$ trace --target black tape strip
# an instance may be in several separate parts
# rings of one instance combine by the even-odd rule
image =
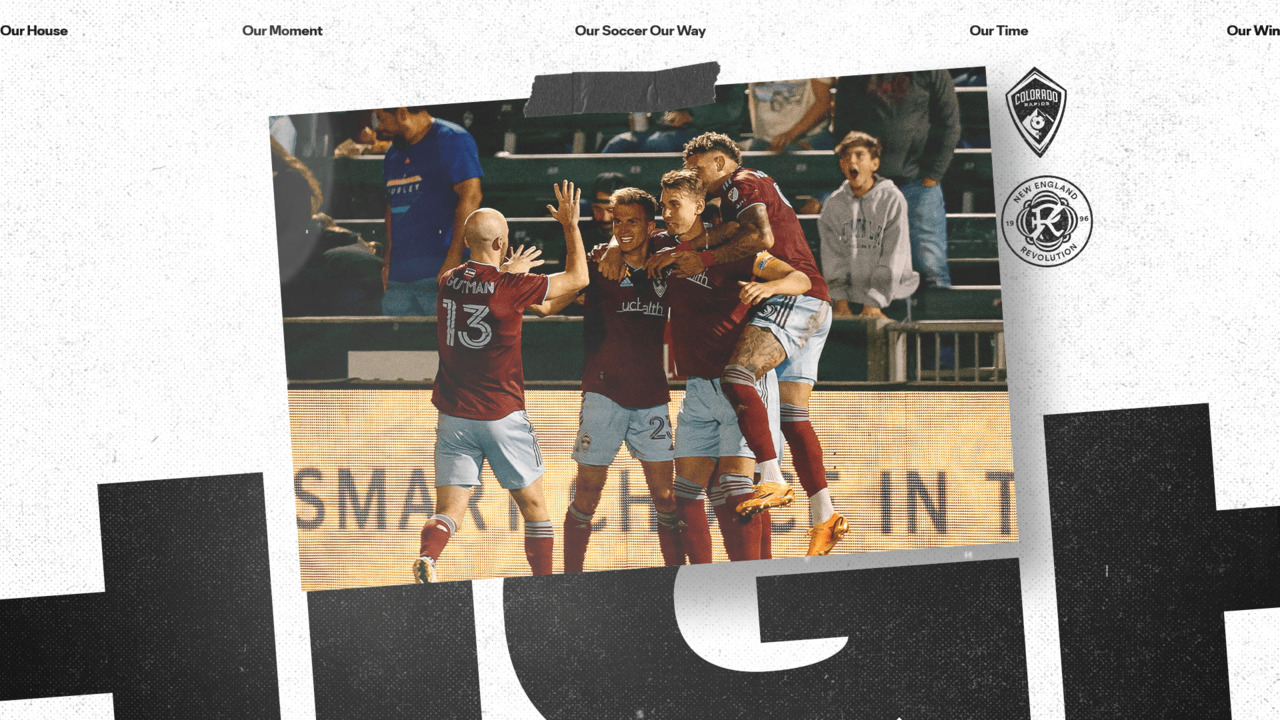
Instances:
[[[525,117],[537,117],[586,113],[655,112],[715,103],[715,84],[719,71],[718,62],[708,62],[699,64],[650,72],[579,72],[535,77],[530,97],[524,108]]]

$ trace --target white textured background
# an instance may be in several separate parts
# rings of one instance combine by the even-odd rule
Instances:
[[[986,65],[991,93],[997,204],[1018,181],[1049,172],[1076,182],[1093,204],[1095,231],[1084,253],[1062,268],[1025,265],[1001,248],[1021,546],[975,549],[974,557],[1021,557],[1032,717],[1063,716],[1041,416],[1046,413],[1203,402],[1211,405],[1220,509],[1280,504],[1273,439],[1280,381],[1272,366],[1280,334],[1272,307],[1280,259],[1276,201],[1278,40],[1227,37],[1227,24],[1280,23],[1280,13],[1242,3],[1151,12],[1149,2],[1115,1],[947,9],[933,3],[803,4],[648,2],[613,11],[556,4],[355,5],[330,1],[328,10],[193,7],[81,4],[57,15],[34,4],[6,9],[0,23],[68,27],[68,38],[0,38],[0,222],[6,242],[0,282],[5,331],[0,346],[0,598],[102,590],[96,483],[262,471],[266,479],[282,704],[286,719],[313,716],[305,600],[299,585],[266,124],[266,115],[525,96],[535,74],[584,70],[646,70],[718,59],[723,82]],[[1228,616],[1233,708],[1236,718],[1273,718],[1280,710],[1272,690],[1280,680],[1280,610]],[[1003,108],[1003,92],[1034,65],[1068,89],[1067,111],[1057,139],[1041,160],[1022,143]],[[109,696],[0,703],[1,718],[112,717]],[[703,40],[574,37],[577,24],[617,26],[688,23],[711,28]],[[962,549],[832,559],[823,569],[963,559]],[[528,706],[517,686],[496,683],[485,690],[486,717],[525,717]],[[324,38],[246,38],[239,28],[272,24],[325,27]],[[1030,27],[1026,38],[970,37],[970,24]],[[722,580],[685,571],[681,597],[695,598]],[[486,677],[500,678],[501,660],[482,648]],[[729,600],[743,618],[755,613],[745,593]],[[774,657],[780,665],[807,652],[792,646]],[[690,637],[705,654],[721,639]],[[790,561],[770,571],[803,571],[804,563]],[[488,616],[480,637],[500,637]],[[497,589],[477,585],[481,602]]]

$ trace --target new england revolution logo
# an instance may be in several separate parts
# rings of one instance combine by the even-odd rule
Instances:
[[[1006,103],[1014,123],[1024,140],[1037,155],[1042,157],[1055,137],[1061,122],[1066,100],[1066,90],[1040,71],[1034,68],[1006,93]]]
[[[1077,256],[1084,248],[1090,238],[1092,226],[1091,208],[1086,197],[1073,183],[1055,176],[1039,176],[1023,182],[1008,196],[1001,215],[1002,232],[1007,245],[1020,259],[1037,266],[1050,267],[1064,264]]]

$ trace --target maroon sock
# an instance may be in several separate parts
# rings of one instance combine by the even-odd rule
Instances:
[[[678,566],[684,564],[685,555],[680,534],[677,528],[660,524],[657,531],[660,549],[665,566]]]
[[[686,553],[691,564],[712,563],[712,554],[709,525],[706,516],[705,503],[702,498],[694,499],[677,498],[677,512],[683,526],[681,530],[681,542],[684,553]]]
[[[712,508],[718,524],[727,555],[730,561],[742,560],[742,555],[739,545],[740,535],[733,531],[733,526],[741,524],[742,519],[726,499],[719,502],[713,502]]]
[[[769,426],[768,411],[755,386],[756,380],[752,372],[740,366],[732,365],[725,368],[721,378],[721,389],[737,414],[739,429],[759,464],[777,458],[773,438]]]
[[[819,440],[809,419],[807,408],[795,408],[790,412],[803,411],[803,419],[788,420],[788,412],[793,406],[783,405],[783,414],[782,430],[801,484],[807,495],[811,497],[821,490],[827,487],[825,468],[823,462],[823,453]]]
[[[554,539],[551,521],[536,521],[532,522],[526,520],[524,544],[526,557],[532,570],[532,575],[550,575],[553,571]]]
[[[456,525],[452,519],[440,514],[436,514],[429,518],[422,528],[420,535],[420,557],[429,557],[434,561],[438,559],[442,551],[456,529]]]
[[[755,560],[760,559],[761,527],[760,514],[756,514],[747,520],[738,515],[737,518],[723,525],[724,532],[734,534],[734,541],[740,549],[738,560]],[[753,497],[753,493],[729,495],[726,502],[729,507],[734,508],[739,504]]]
[[[563,529],[564,533],[564,574],[584,572],[585,555],[591,534],[592,516],[584,514],[571,504],[564,519]]]
[[[759,514],[761,526],[760,559],[772,559],[771,536],[772,532],[770,511],[767,510]]]
[[[684,552],[678,527],[679,517],[674,509],[669,512],[656,511],[658,526],[657,530],[659,545],[665,566],[678,566],[684,564]]]

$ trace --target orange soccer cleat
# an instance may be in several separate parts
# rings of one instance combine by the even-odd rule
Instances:
[[[813,527],[808,532],[810,539],[810,543],[806,556],[819,556],[829,554],[837,543],[841,540],[848,531],[848,524],[845,518],[838,513],[833,513],[828,520]]]
[[[423,556],[419,558],[414,562],[413,571],[415,582],[419,584],[434,583],[438,581],[437,575],[434,563],[430,557]]]
[[[790,484],[762,483],[756,487],[754,497],[737,505],[736,510],[739,514],[745,517],[750,517],[758,513],[777,507],[784,507],[790,505],[794,500],[794,491]]]

